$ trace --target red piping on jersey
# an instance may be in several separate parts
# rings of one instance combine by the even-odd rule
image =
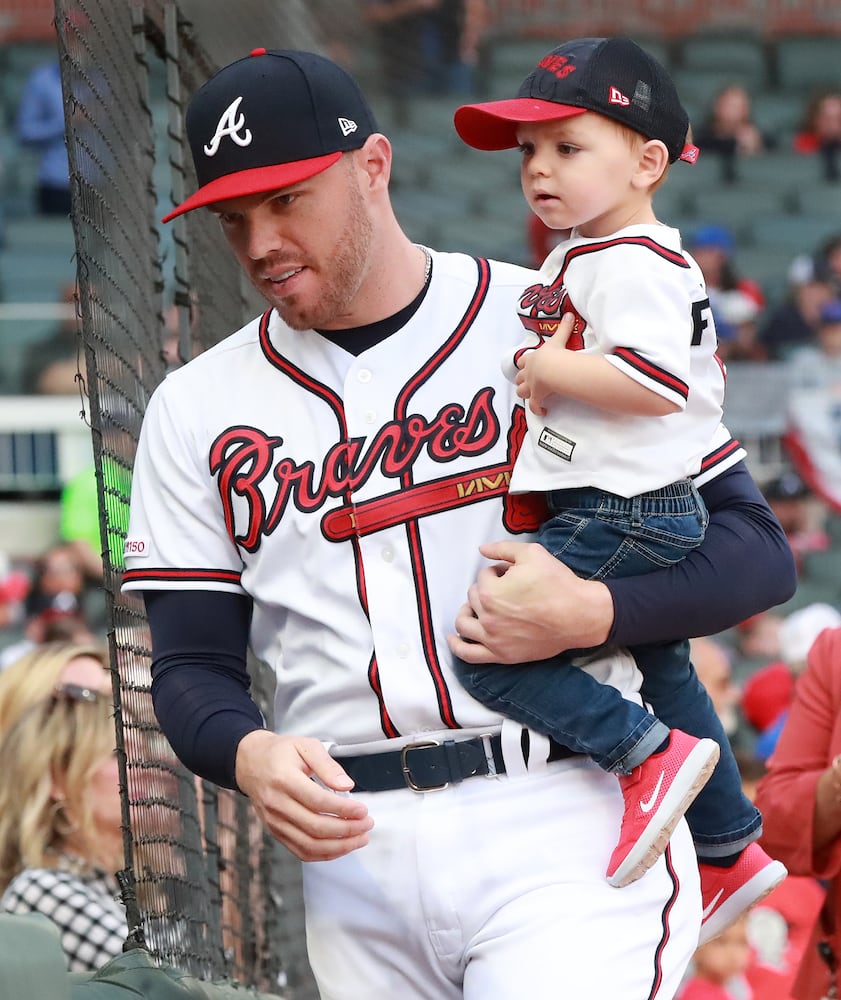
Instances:
[[[259,335],[261,347],[268,361],[295,382],[323,400],[333,411],[340,429],[342,440],[348,440],[348,434],[343,403],[340,397],[328,387],[305,373],[277,351],[269,338],[268,331],[272,310],[268,309],[261,317]],[[368,668],[368,683],[377,700],[384,734],[390,739],[401,735],[390,718],[383,699],[375,653],[372,653]],[[370,620],[363,566],[357,536],[349,539],[353,546],[358,598],[365,615]],[[349,485],[344,495],[346,502],[352,505],[352,495]]]
[[[423,557],[418,519],[405,522],[412,564],[416,584],[417,610],[426,661],[435,686],[441,718],[448,728],[460,728],[453,711],[452,703],[435,647],[431,610],[431,603]],[[464,314],[452,333],[433,356],[408,381],[398,397],[395,406],[395,420],[405,420],[412,395],[458,347],[475,320],[487,295],[490,284],[490,266],[487,260],[477,257],[478,279],[476,288]],[[414,485],[409,471],[400,476],[401,486],[407,490]]]
[[[737,439],[731,438],[717,449],[705,456],[702,461],[699,474],[708,471],[716,465],[720,463],[742,447],[740,442]]]
[[[680,267],[689,268],[689,263],[681,253],[668,249],[649,237],[628,237],[610,239],[597,243],[571,248],[565,255],[562,273],[566,270],[572,260],[586,254],[612,248],[616,246],[629,245],[639,246],[650,250],[664,259]]]
[[[676,903],[681,887],[680,881],[672,859],[671,849],[668,845],[663,855],[672,886],[672,892],[665,904],[662,913],[662,936],[655,951],[652,987],[645,1000],[653,1000],[657,996],[663,981],[663,972],[662,955],[671,937],[670,917]]]
[[[680,267],[688,269],[690,264],[681,253],[668,249],[649,237],[628,237],[610,239],[599,242],[571,248],[566,253],[559,273],[549,288],[558,289],[563,287],[567,270],[572,262],[579,257],[620,246],[629,245],[641,247],[649,250],[665,260]],[[682,380],[652,363],[634,350],[619,347],[614,351],[614,355],[645,376],[681,396],[684,400],[688,398],[688,385]]]
[[[657,366],[634,350],[619,347],[614,351],[614,355],[651,380],[676,393],[686,400],[689,392],[687,383],[661,368]]]
[[[232,571],[217,569],[184,569],[147,568],[143,569],[126,570],[123,575],[123,582],[153,582],[157,581],[202,582],[213,582],[240,585],[241,573],[237,571]]]
[[[559,293],[563,291],[566,271],[572,262],[581,256],[624,245],[632,245],[645,248],[679,267],[690,268],[689,263],[682,254],[665,248],[649,237],[612,238],[601,242],[571,248],[566,252],[560,269],[551,284],[543,286],[536,284],[525,292]],[[540,314],[540,303],[543,297],[542,293],[531,305],[530,315],[534,318]]]

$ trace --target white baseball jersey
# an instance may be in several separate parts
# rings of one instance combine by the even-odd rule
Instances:
[[[420,307],[402,329],[355,357],[314,331],[290,331],[273,310],[169,375],[153,394],[144,422],[135,463],[124,588],[146,590],[173,588],[243,592],[254,598],[251,646],[278,674],[276,718],[284,731],[349,744],[449,728],[497,726],[501,719],[467,695],[451,672],[446,637],[483,561],[479,543],[511,536],[526,540],[539,523],[523,497],[507,494],[513,457],[525,429],[523,411],[497,360],[519,337],[516,307],[523,288],[535,282],[535,271],[457,254],[435,253],[431,284]],[[631,658],[619,657],[598,678],[632,697],[640,678]]]
[[[124,586],[129,589],[213,589],[247,593],[255,600],[251,636],[254,652],[278,671],[277,716],[285,730],[347,744],[433,729],[486,726],[500,719],[465,693],[450,671],[446,636],[482,562],[478,544],[537,527],[537,520],[520,517],[516,498],[505,498],[516,444],[511,434],[516,395],[495,360],[517,335],[516,302],[535,272],[507,264],[478,262],[464,255],[435,254],[432,283],[421,305],[403,329],[355,357],[314,331],[291,331],[273,310],[167,377],[154,394],[145,417],[135,465]]]
[[[627,498],[700,473],[715,434],[724,443],[730,436],[720,428],[724,390],[723,367],[715,355],[717,340],[702,273],[693,259],[682,250],[679,231],[662,225],[635,225],[601,239],[574,237],[555,248],[543,264],[538,281],[524,290],[518,311],[527,335],[517,349],[503,356],[503,368],[513,381],[517,373],[516,360],[525,351],[540,347],[556,330],[561,316],[571,311],[577,319],[567,347],[601,355],[630,378],[681,407],[667,416],[638,416],[610,412],[557,393],[546,398],[547,415],[539,416],[526,407],[529,432],[515,467],[511,486],[514,491],[562,489],[589,485]],[[734,452],[729,457],[733,463],[743,456]]]

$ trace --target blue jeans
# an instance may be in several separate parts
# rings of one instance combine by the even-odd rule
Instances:
[[[602,769],[628,774],[663,743],[672,727],[719,741],[722,757],[707,784],[686,815],[700,857],[711,858],[735,853],[757,837],[761,828],[761,815],[742,793],[740,775],[728,741],[707,693],[691,665],[687,640],[670,644],[638,646],[631,650],[643,676],[641,697],[655,708],[656,716],[571,664],[579,650],[522,666],[454,664],[462,685],[483,704],[592,758]],[[639,575],[677,562],[702,541],[709,516],[692,481],[684,480],[673,485],[628,499],[591,488],[557,491],[547,494],[547,504],[552,515],[542,526],[537,541],[581,577],[591,579]]]

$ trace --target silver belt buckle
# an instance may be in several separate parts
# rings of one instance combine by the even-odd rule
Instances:
[[[405,745],[401,751],[401,766],[405,782],[408,788],[416,792],[427,792],[443,790],[449,786],[449,781],[442,784],[425,787],[419,786],[413,781],[411,774],[411,770],[407,763],[407,752],[411,750],[426,747],[441,746],[440,741],[434,740],[418,742]]]

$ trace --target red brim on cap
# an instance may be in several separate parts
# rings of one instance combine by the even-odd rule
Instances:
[[[518,145],[516,131],[519,124],[558,120],[585,113],[586,109],[532,98],[520,98],[508,100],[461,106],[455,111],[454,124],[457,132],[464,142],[474,148],[487,151],[513,148]]]
[[[178,216],[198,208],[227,200],[283,188],[307,179],[327,169],[341,158],[342,152],[338,151],[320,157],[240,171],[220,177],[199,188],[195,193],[162,218],[162,223],[166,223]]]

